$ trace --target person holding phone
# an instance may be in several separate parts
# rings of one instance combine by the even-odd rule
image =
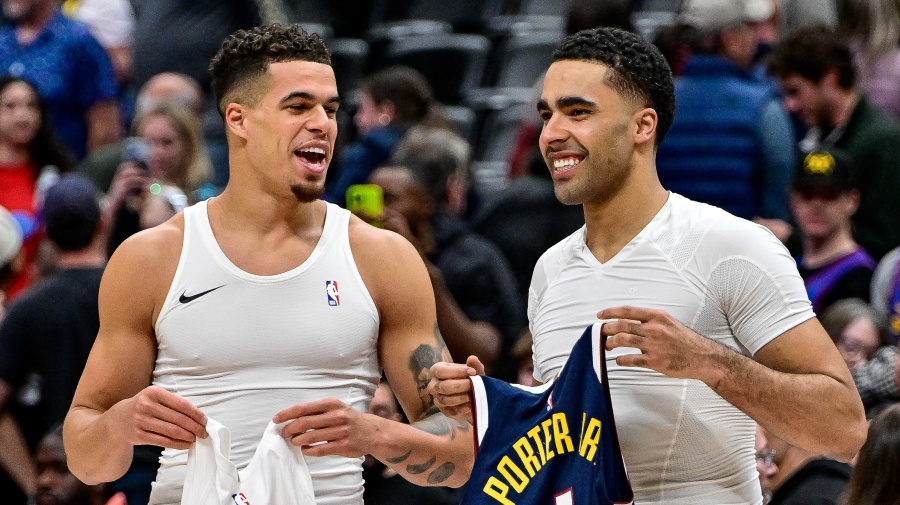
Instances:
[[[438,413],[426,388],[434,362],[452,359],[437,328],[434,300],[426,270],[416,250],[399,235],[370,226],[338,206],[320,200],[337,133],[336,115],[340,102],[328,50],[320,37],[294,25],[272,24],[235,32],[226,39],[211,64],[212,84],[228,136],[231,177],[222,195],[189,207],[160,226],[133,235],[118,248],[108,264],[100,290],[100,328],[63,429],[69,468],[84,483],[115,480],[127,470],[134,445],[149,444],[165,447],[150,499],[150,505],[180,504],[186,475],[187,449],[206,432],[207,419],[215,419],[231,432],[231,459],[240,470],[249,463],[268,423],[283,423],[282,436],[305,453],[318,505],[362,504],[362,455],[370,454],[416,484],[460,486],[467,478],[473,457],[469,426]],[[383,371],[412,425],[406,425],[366,413]]]

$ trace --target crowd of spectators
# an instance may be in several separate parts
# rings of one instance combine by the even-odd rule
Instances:
[[[900,55],[900,0],[615,0],[501,0],[485,3],[481,14],[429,0],[383,0],[353,3],[344,11],[313,0],[62,0],[3,0],[0,31],[0,494],[12,505],[52,493],[59,503],[145,505],[158,451],[138,448],[132,472],[109,486],[91,487],[69,482],[58,427],[67,410],[98,327],[97,296],[105,262],[128,236],[166,221],[186,206],[217,195],[229,177],[223,123],[212,101],[207,68],[222,39],[231,31],[270,21],[303,23],[332,43],[338,83],[350,83],[337,116],[340,132],[324,198],[341,206],[351,185],[371,184],[382,188],[383,213],[360,216],[406,237],[422,255],[434,288],[439,329],[456,360],[477,354],[491,375],[529,385],[531,360],[526,311],[531,270],[544,250],[584,225],[580,209],[559,204],[537,148],[535,103],[553,44],[517,54],[524,40],[604,25],[636,30],[659,45],[676,75],[677,118],[658,152],[658,172],[665,188],[765,225],[792,252],[816,312],[850,369],[873,425],[854,468],[790,446],[761,428],[757,443],[761,484],[773,503],[811,503],[814,497],[846,503],[896,503],[900,420]],[[424,492],[370,461],[365,503],[452,503],[460,494],[447,490]],[[490,49],[476,57],[466,52],[402,60],[398,47],[452,35],[479,37]],[[448,96],[445,70],[469,74],[480,60],[479,89],[460,88]],[[403,416],[385,385],[370,407],[375,414],[393,418]],[[524,75],[521,88],[499,87],[497,75]],[[502,160],[486,155],[501,138]]]

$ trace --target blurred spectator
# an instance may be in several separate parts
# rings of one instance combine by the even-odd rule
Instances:
[[[23,243],[20,227],[14,218],[4,207],[0,206],[0,325],[5,318],[7,302],[5,292],[16,275],[24,267],[24,261],[21,251]]]
[[[111,63],[105,52],[84,26],[63,16],[55,0],[2,0],[4,13],[13,23],[0,29],[0,73],[26,78],[36,86],[47,107],[48,116],[57,134],[79,160],[87,152],[117,140],[122,128],[116,96],[118,91]]]
[[[874,419],[869,426],[867,439],[860,451],[856,465],[845,493],[840,503],[844,505],[896,505],[900,500],[900,427],[900,405],[895,405],[886,410]]]
[[[38,181],[45,185],[55,179],[57,173],[71,170],[72,162],[69,154],[50,128],[43,104],[34,87],[22,78],[2,77],[0,81],[0,204],[9,210],[17,219],[25,240],[26,264],[10,288],[11,295],[18,293],[30,283],[29,267],[34,261],[41,235],[35,206],[41,198]]]
[[[859,89],[872,103],[895,117],[900,119],[900,0],[843,0],[840,19],[842,29],[849,39],[859,77]]]
[[[326,199],[344,206],[347,187],[365,182],[374,169],[388,160],[397,144],[410,127],[424,121],[434,114],[432,91],[429,84],[421,74],[412,68],[401,66],[395,66],[379,71],[361,81],[356,97],[358,107],[353,119],[360,136],[358,140],[348,145],[340,155],[340,161],[331,175],[333,179]]]
[[[774,461],[775,452],[771,449],[766,448],[768,442],[762,427],[757,424],[755,440],[756,462],[763,498],[763,504],[769,504],[772,494],[771,479],[779,469]]]
[[[126,505],[123,495],[116,495],[107,502],[104,498],[104,485],[87,485],[78,480],[67,468],[67,457],[64,449],[62,435],[62,424],[48,432],[41,440],[36,453],[37,473],[37,487],[33,502],[37,505],[104,505]]]
[[[520,335],[513,346],[512,353],[517,365],[516,383],[526,386],[532,386],[534,382],[533,372],[534,374],[533,351],[533,338],[531,332],[526,329]]]
[[[849,369],[853,369],[857,366],[870,360],[880,347],[890,345],[887,334],[887,328],[883,318],[866,302],[857,298],[850,298],[834,303],[824,314],[822,324],[844,359]]]
[[[900,339],[900,248],[895,248],[886,255],[879,263],[874,274],[871,289],[871,303],[874,309],[888,319],[892,343],[897,344]]]
[[[43,209],[49,239],[57,249],[59,270],[49,278],[24,293],[10,308],[7,316],[0,328],[0,411],[6,406],[13,392],[23,386],[30,373],[37,373],[42,379],[39,426],[23,426],[30,446],[36,445],[38,437],[56,423],[64,420],[88,355],[99,328],[99,319],[97,298],[105,259],[103,244],[103,228],[99,203],[100,194],[92,183],[78,175],[67,175],[48,190]]]
[[[676,79],[677,114],[674,122],[658,152],[657,163],[660,180],[667,189],[692,199],[717,206],[746,219],[757,218],[783,240],[789,235],[787,193],[795,166],[793,135],[789,120],[772,88],[749,74],[760,42],[752,24],[772,16],[773,6],[766,0],[689,0],[681,15],[681,21],[696,30],[692,56],[687,62],[684,75]]]
[[[439,329],[452,355],[463,363],[469,355],[477,355],[489,370],[493,367],[501,350],[508,351],[522,326],[523,313],[515,294],[515,281],[504,257],[494,245],[469,230],[448,208],[446,200],[447,182],[456,161],[450,154],[441,162],[418,165],[411,164],[382,167],[371,174],[369,182],[381,186],[384,192],[384,211],[382,219],[385,228],[396,232],[411,242],[421,254],[430,275],[435,293]],[[438,149],[434,144],[419,149]]]
[[[773,494],[767,505],[807,505],[837,503],[850,477],[851,469],[849,465],[831,459],[824,456],[809,452],[787,443],[764,428],[761,428],[766,442],[763,451],[773,454],[773,462],[777,469],[768,479]]]
[[[192,111],[197,117],[196,121],[200,121],[204,110],[205,101],[202,89],[197,81],[187,75],[169,72],[152,76],[140,90],[136,99],[136,116],[140,117],[150,110],[164,106],[179,107]],[[79,165],[78,170],[93,180],[103,192],[108,191],[119,166],[126,160],[126,148],[130,139],[124,139],[90,153]]]
[[[461,490],[445,487],[422,487],[411,483],[372,456],[366,455],[363,467],[363,476],[365,483],[363,499],[364,505],[457,505],[462,495]],[[383,378],[373,396],[369,409],[369,413],[398,422],[407,422],[388,383]]]
[[[836,0],[778,0],[781,4],[781,33],[787,35],[801,28],[816,25],[823,25],[836,29],[838,22]]]
[[[179,212],[193,200],[190,196],[206,181],[210,172],[210,165],[195,114],[184,108],[165,105],[144,111],[136,120],[134,146],[135,153],[121,165],[108,193],[109,201],[108,213],[113,216],[108,248],[109,255],[128,237],[140,230],[157,225]],[[152,219],[145,214],[153,211]]]
[[[127,85],[130,80],[133,66],[132,55],[134,24],[134,12],[129,0],[63,0],[63,12],[69,17],[85,24],[88,28],[91,34],[105,50],[111,62],[118,83],[122,86]]]
[[[851,219],[859,205],[859,195],[854,178],[856,171],[848,158],[837,152],[817,151],[807,155],[793,184],[790,197],[793,214],[802,236],[802,253],[798,261],[798,269],[804,280],[814,311],[822,315],[832,303],[845,298],[858,298],[868,301],[872,276],[876,263],[864,249],[854,241],[851,231]]]
[[[845,153],[856,166],[860,195],[860,207],[853,220],[855,238],[874,258],[879,259],[892,248],[900,245],[900,164],[900,125],[861,96],[856,86],[856,75],[848,46],[835,32],[822,27],[800,29],[779,45],[771,59],[770,68],[780,80],[785,93],[785,105],[791,111],[799,114],[810,130],[800,147],[807,152],[818,149]]]
[[[882,346],[877,350],[869,361],[861,363],[851,370],[852,375],[865,408],[867,418],[872,418],[888,406],[900,402],[900,369],[898,361],[900,354],[896,345]]]

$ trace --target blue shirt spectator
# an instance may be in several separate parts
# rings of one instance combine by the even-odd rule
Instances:
[[[86,154],[89,138],[88,114],[94,106],[106,102],[113,104],[117,93],[117,86],[110,61],[98,42],[93,39],[84,25],[65,18],[57,8],[32,42],[25,44],[20,43],[15,22],[0,29],[0,74],[9,74],[27,79],[35,85],[46,104],[48,115],[58,136],[72,151],[79,160]],[[106,125],[119,131],[120,125]],[[116,124],[119,117],[113,113]]]

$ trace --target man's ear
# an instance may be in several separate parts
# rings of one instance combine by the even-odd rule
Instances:
[[[225,108],[225,125],[227,130],[241,138],[246,138],[246,129],[247,109],[241,104],[232,102]]]
[[[636,112],[633,117],[634,144],[638,145],[642,145],[654,142],[658,121],[658,116],[656,111],[652,108],[647,107]]]

